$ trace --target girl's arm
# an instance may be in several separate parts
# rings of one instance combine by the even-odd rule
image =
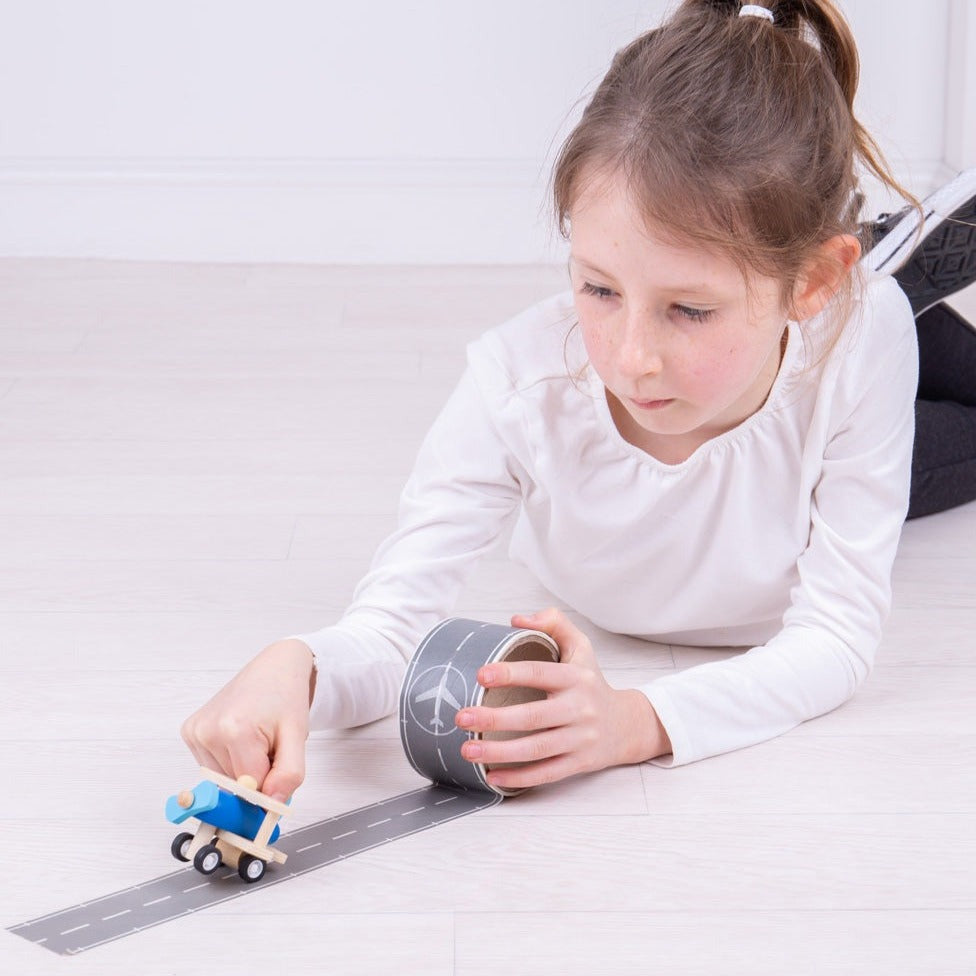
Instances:
[[[519,470],[493,423],[471,370],[467,371],[426,436],[400,499],[397,530],[379,546],[368,572],[355,591],[351,605],[336,625],[298,636],[315,654],[319,680],[312,708],[312,728],[338,728],[362,724],[394,712],[405,667],[423,635],[452,611],[462,586],[476,562],[495,543],[503,524],[520,502]]]
[[[735,658],[700,666],[656,681],[642,688],[672,738],[673,758],[665,765],[678,765],[764,741],[846,702],[870,672],[891,602],[891,571],[908,503],[914,431],[914,404],[918,367],[916,334],[907,303],[899,292],[895,301],[882,304],[888,320],[875,323],[869,352],[859,354],[859,367],[842,376],[835,393],[850,406],[834,417],[823,461],[822,476],[812,496],[809,544],[798,560],[799,583],[794,587],[781,632],[765,644]]]
[[[474,562],[494,542],[506,517],[520,502],[519,473],[492,422],[489,411],[469,369],[427,434],[401,498],[398,529],[380,546],[346,613],[336,625],[271,644],[183,725],[183,737],[198,760],[236,778],[244,772],[254,775],[265,792],[288,796],[304,779],[304,743],[310,728],[347,727],[368,722],[395,711],[404,666],[424,633],[449,613]]]

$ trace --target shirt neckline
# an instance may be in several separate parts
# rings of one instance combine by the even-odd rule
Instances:
[[[745,436],[749,430],[779,408],[793,376],[798,349],[802,343],[796,323],[790,319],[787,323],[787,342],[778,371],[766,400],[760,408],[736,426],[698,446],[685,460],[676,464],[666,463],[626,440],[619,431],[610,411],[605,386],[590,364],[586,365],[591,398],[600,423],[616,446],[643,464],[666,471],[681,471],[698,463],[705,457]]]

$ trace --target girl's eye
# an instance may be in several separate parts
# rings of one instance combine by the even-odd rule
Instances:
[[[706,320],[713,314],[714,310],[711,309],[680,305],[672,306],[677,314],[682,317],[694,322],[702,322]]]
[[[613,293],[611,289],[604,287],[594,285],[588,282],[584,282],[581,289],[584,294],[591,295],[599,299],[607,299],[612,297]]]

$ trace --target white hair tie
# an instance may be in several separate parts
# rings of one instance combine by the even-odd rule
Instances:
[[[767,19],[770,23],[774,23],[774,16],[772,11],[763,6],[755,4],[743,4],[739,11],[738,17],[749,16],[763,18]]]

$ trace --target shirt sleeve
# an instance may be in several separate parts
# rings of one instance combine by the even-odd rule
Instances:
[[[311,729],[344,728],[369,722],[395,711],[405,666],[424,634],[451,612],[461,588],[476,560],[491,546],[521,496],[517,471],[469,367],[425,438],[400,499],[397,530],[379,546],[369,570],[356,589],[350,606],[336,625],[294,637],[308,644],[316,658],[317,678],[310,719]]]
[[[855,370],[834,391],[841,408],[832,414],[820,479],[811,498],[809,543],[797,562],[799,581],[793,588],[781,631],[764,645],[727,660],[702,665],[655,681],[643,688],[670,737],[674,754],[654,761],[661,766],[677,766],[768,740],[847,701],[870,672],[891,602],[891,571],[908,505],[918,367],[916,333],[908,304],[900,293],[893,303],[894,320],[886,323],[894,340],[878,358],[878,366]]]

